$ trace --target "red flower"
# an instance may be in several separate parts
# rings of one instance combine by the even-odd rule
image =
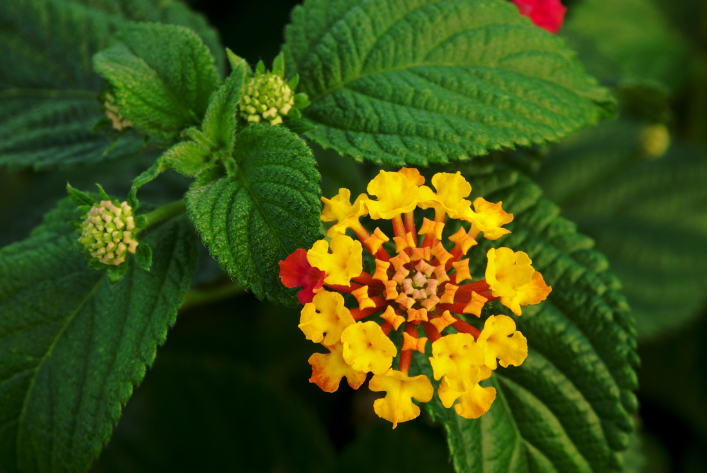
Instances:
[[[298,300],[303,305],[312,301],[315,293],[319,292],[323,285],[325,276],[324,272],[311,266],[307,259],[307,251],[304,249],[298,249],[287,257],[284,261],[279,261],[280,269],[280,279],[287,288],[304,287],[298,294]]]
[[[562,5],[560,0],[512,0],[515,5],[519,8],[520,14],[528,17],[532,20],[534,24],[552,33],[557,33],[563,24],[566,8]]]

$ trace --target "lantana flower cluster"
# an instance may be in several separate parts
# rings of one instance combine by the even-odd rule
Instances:
[[[358,389],[372,372],[368,389],[387,394],[374,402],[374,412],[394,425],[416,418],[421,410],[413,400],[429,402],[435,392],[427,375],[410,376],[412,356],[428,356],[435,380],[440,381],[436,394],[447,409],[453,407],[462,418],[477,418],[487,412],[496,397],[495,388],[480,385],[499,366],[520,365],[527,356],[527,340],[516,328],[515,320],[503,314],[488,316],[481,331],[464,320],[465,315],[480,317],[483,305],[496,299],[520,317],[523,307],[541,302],[551,290],[526,253],[502,247],[488,250],[485,279],[473,280],[466,255],[476,244],[480,234],[495,241],[510,231],[502,227],[514,217],[503,210],[502,203],[491,203],[480,197],[470,203],[471,186],[460,173],[438,173],[432,177],[433,192],[416,169],[404,168],[397,172],[381,171],[368,185],[366,194],[360,194],[352,204],[350,190],[342,189],[332,199],[322,198],[324,205],[321,220],[334,223],[327,232],[328,239],[318,240],[309,250],[299,249],[280,262],[280,278],[287,288],[301,287],[297,297],[303,305],[299,327],[308,339],[325,347],[330,353],[315,353],[309,359],[312,369],[311,381],[327,392],[335,392],[344,376],[353,389]],[[378,227],[370,233],[359,220],[366,216],[373,220],[391,220],[394,235],[388,235]],[[444,228],[452,218],[461,221],[460,229],[443,241]],[[363,271],[363,248],[374,258],[375,270]],[[424,218],[416,223],[415,209],[426,210],[432,219]],[[399,354],[397,366],[392,363]],[[357,240],[347,234],[352,231]]]

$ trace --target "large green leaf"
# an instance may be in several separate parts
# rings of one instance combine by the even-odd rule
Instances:
[[[356,159],[378,163],[422,165],[462,160],[493,150],[555,141],[580,128],[613,114],[613,98],[586,73],[564,41],[533,25],[530,20],[519,15],[517,7],[503,0],[356,0],[352,1],[309,0],[292,12],[292,23],[286,30],[287,72],[301,75],[300,90],[308,94],[312,104],[303,115],[318,127],[307,135],[321,145]]]
[[[211,94],[217,89],[219,79],[213,58],[205,45],[195,33],[181,26],[142,23],[129,25],[119,31],[113,38],[114,45],[94,56],[94,67],[114,88],[121,113],[138,129],[150,135],[169,140],[176,140],[183,129],[200,124],[206,112]]]
[[[698,315],[707,300],[707,213],[707,154],[705,150],[676,143],[663,158],[653,161],[644,158],[640,153],[642,126],[621,121],[579,134],[556,148],[550,155],[536,178],[551,199],[561,205],[564,213],[597,241],[597,248],[609,258],[614,272],[620,279],[636,320],[639,338],[643,340],[664,334],[666,330],[676,329]]]
[[[218,66],[222,70],[223,54],[216,34],[199,15],[191,12],[178,0],[65,0],[7,0],[0,3],[0,55],[3,59],[3,66],[0,70],[0,166],[46,168],[94,162],[136,153],[144,146],[144,140],[136,133],[127,133],[114,145],[115,135],[105,131],[95,132],[91,129],[104,116],[98,97],[104,82],[92,70],[91,55],[107,47],[110,35],[131,20],[179,24],[193,29],[204,39],[217,59]]]
[[[621,470],[621,451],[627,448],[633,425],[631,415],[638,407],[633,391],[637,386],[634,330],[625,300],[617,291],[619,284],[613,276],[606,272],[607,264],[603,256],[592,249],[593,243],[588,237],[576,233],[574,224],[558,216],[558,208],[540,196],[540,188],[513,171],[475,171],[465,173],[473,187],[472,197],[481,195],[493,202],[502,201],[505,209],[513,213],[516,219],[507,227],[513,232],[494,242],[485,241],[470,251],[472,274],[484,274],[486,250],[495,245],[526,251],[553,290],[545,303],[523,309],[522,317],[514,317],[519,330],[528,338],[529,356],[522,365],[497,370],[488,383],[497,389],[497,397],[489,412],[476,420],[463,419],[452,409],[445,409],[437,397],[427,404],[429,412],[446,427],[454,464],[458,472],[612,472]],[[511,313],[495,302],[482,316],[501,311]],[[429,365],[421,364],[417,367],[429,373]]]
[[[114,285],[109,284],[105,271],[90,270],[76,240],[76,234],[69,221],[80,218],[80,213],[68,199],[46,216],[44,224],[37,228],[28,239],[0,250],[0,401],[0,467],[9,472],[85,472],[108,440],[124,405],[154,359],[157,346],[164,342],[168,328],[174,323],[177,311],[195,269],[197,248],[191,227],[186,217],[175,218],[145,230],[141,237],[154,251],[151,272],[138,269],[130,257],[124,278]]]
[[[287,289],[280,283],[278,263],[298,248],[309,248],[313,242],[321,236],[320,223],[319,184],[320,176],[316,169],[316,162],[305,142],[282,126],[256,125],[248,128],[236,137],[234,156],[237,165],[234,174],[203,184],[198,179],[186,195],[187,210],[204,242],[222,267],[245,288],[252,291],[256,296],[285,304],[296,305],[295,291]]]

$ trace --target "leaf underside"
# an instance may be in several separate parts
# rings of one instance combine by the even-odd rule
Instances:
[[[235,176],[221,178],[206,184],[195,183],[186,194],[187,211],[202,239],[222,267],[245,288],[252,291],[256,296],[289,305],[297,305],[296,291],[285,288],[280,281],[278,263],[298,248],[309,248],[321,235],[319,216],[320,176],[316,169],[316,162],[305,142],[283,127],[264,125],[256,125],[248,128],[236,137],[234,156],[238,166]]]
[[[0,167],[47,169],[95,162],[134,154],[144,148],[144,139],[135,132],[124,133],[116,143],[117,134],[104,131],[91,131],[98,121],[106,118],[98,98],[103,82],[93,70],[91,62],[92,55],[108,46],[110,36],[129,21],[149,21],[178,24],[194,29],[207,44],[216,58],[219,69],[223,71],[223,53],[216,34],[201,16],[192,12],[178,0],[118,0],[109,2],[36,0],[9,0],[0,2],[0,55],[4,63],[0,71]]]
[[[513,316],[518,328],[528,338],[529,356],[520,367],[500,368],[488,382],[497,389],[497,397],[489,412],[476,420],[464,420],[452,409],[445,409],[437,397],[426,405],[432,417],[442,422],[447,432],[454,465],[458,472],[590,472],[601,473],[621,470],[621,451],[626,449],[633,426],[630,415],[637,410],[637,400],[632,391],[638,386],[635,368],[639,362],[635,347],[633,322],[624,299],[617,291],[620,284],[608,272],[605,258],[592,249],[593,241],[577,232],[573,224],[559,216],[558,208],[540,196],[540,188],[511,171],[477,172],[466,174],[474,189],[472,198],[482,195],[492,202],[502,201],[505,209],[516,217],[508,227],[512,233],[495,242],[484,240],[469,252],[473,274],[483,274],[488,248],[502,246],[529,253],[535,267],[553,289],[547,301],[537,306],[524,307],[522,317]],[[510,313],[497,302],[481,316],[501,312]],[[431,376],[429,366],[417,357],[416,367]]]
[[[154,360],[157,346],[163,343],[195,271],[197,248],[192,229],[186,217],[172,219],[144,231],[140,237],[155,250],[150,273],[138,268],[130,256],[125,277],[112,286],[104,271],[90,270],[76,240],[75,229],[67,222],[79,220],[80,212],[66,198],[26,240],[0,249],[0,360],[0,467],[9,472],[85,472],[108,440],[125,404]]]
[[[407,164],[423,165],[463,160],[494,150],[554,142],[572,132],[614,114],[613,98],[584,71],[564,41],[535,26],[509,2],[498,0],[357,0],[309,0],[292,12],[292,23],[286,29],[287,72],[301,75],[300,90],[309,95],[312,104],[303,115],[318,127],[307,136],[319,144],[360,161],[398,165]]]

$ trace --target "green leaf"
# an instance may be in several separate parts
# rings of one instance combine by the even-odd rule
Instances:
[[[202,127],[203,131],[212,142],[216,148],[224,153],[230,154],[234,145],[237,120],[238,103],[240,99],[243,85],[246,77],[246,70],[245,63],[241,61],[233,70],[231,74],[212,99],[207,110]]]
[[[655,0],[583,0],[574,7],[561,31],[561,35],[567,38],[569,44],[579,52],[579,57],[591,73],[604,80],[614,82],[626,80],[652,81],[675,88],[685,80],[691,68],[684,66],[690,59],[690,47],[681,35],[680,30],[670,23],[664,12],[656,4]]]
[[[356,159],[395,165],[439,163],[463,160],[495,150],[555,141],[578,129],[613,115],[614,104],[610,94],[585,73],[575,56],[562,39],[549,34],[520,15],[515,5],[502,0],[418,0],[404,1],[382,0],[358,0],[347,2],[327,0],[308,0],[292,12],[292,23],[285,31],[288,75],[300,74],[300,91],[308,94],[312,104],[303,115],[319,127],[308,135],[314,142]]]
[[[182,130],[201,123],[209,103],[209,98],[218,86],[218,73],[209,50],[195,33],[185,27],[144,23],[128,25],[115,34],[113,46],[95,55],[93,60],[96,71],[115,87],[120,112],[138,129],[150,135],[164,139],[174,141]]]
[[[146,243],[142,243],[136,248],[135,259],[135,264],[142,269],[149,272],[152,264],[152,251],[150,246]]]
[[[223,53],[216,34],[199,15],[193,13],[181,2],[173,0],[118,0],[109,2],[37,0],[9,0],[0,2],[0,54],[4,65],[0,70],[0,166],[15,168],[31,167],[44,169],[96,162],[136,154],[144,149],[144,139],[138,133],[129,131],[120,136],[105,130],[92,131],[98,121],[106,118],[98,94],[105,84],[92,69],[90,56],[108,46],[109,37],[129,20],[173,23],[190,27],[202,36],[218,59],[218,64],[223,65]]]
[[[676,142],[665,156],[655,161],[645,159],[640,155],[641,138],[644,127],[636,123],[620,121],[606,124],[597,129],[581,133],[559,146],[551,153],[536,179],[551,199],[561,205],[564,213],[597,242],[597,248],[610,259],[614,273],[620,278],[636,319],[639,339],[647,340],[684,325],[698,315],[707,300],[707,244],[707,188],[703,185],[707,180],[707,154],[704,149],[695,149]]]
[[[257,125],[248,128],[237,136],[234,156],[237,166],[234,176],[224,177],[208,183],[194,183],[185,197],[188,212],[204,242],[222,267],[245,288],[252,291],[257,297],[292,305],[297,303],[295,292],[287,289],[280,283],[278,263],[298,248],[309,248],[320,236],[319,174],[310,149],[297,135],[279,126]]]
[[[141,269],[129,258],[124,277],[114,285],[110,284],[106,272],[89,269],[76,241],[76,234],[69,221],[80,219],[80,213],[69,199],[64,199],[27,240],[0,249],[0,360],[0,380],[0,468],[10,472],[85,472],[108,440],[124,405],[154,359],[157,346],[163,343],[195,269],[197,248],[189,221],[183,217],[170,220],[142,232],[140,238],[156,250],[152,268],[149,273]]]
[[[161,159],[163,167],[173,169],[186,176],[193,177],[197,175],[204,167],[207,163],[211,154],[210,150],[199,144],[192,141],[178,143],[164,153]]]
[[[91,196],[86,193],[74,188],[67,182],[67,191],[72,201],[77,207],[82,206],[94,206],[95,200]]]
[[[484,240],[470,250],[472,274],[483,274],[488,248],[503,246],[528,253],[535,267],[553,289],[546,302],[525,308],[521,317],[513,316],[518,328],[528,339],[529,354],[523,365],[496,370],[487,385],[496,387],[497,397],[488,413],[475,420],[465,420],[452,409],[445,409],[437,397],[426,405],[430,414],[444,425],[457,472],[592,472],[601,473],[621,471],[621,451],[627,448],[633,425],[631,415],[638,407],[633,391],[637,386],[634,330],[626,302],[618,291],[618,281],[606,271],[607,263],[603,256],[592,249],[593,243],[589,238],[577,233],[573,224],[559,216],[558,208],[540,196],[540,189],[514,171],[473,170],[462,168],[473,187],[472,199],[482,195],[492,202],[502,201],[504,209],[515,214],[514,222],[507,227],[513,232],[494,242]],[[496,301],[483,315],[508,311]],[[418,368],[431,375],[428,363],[421,363],[418,357]]]

